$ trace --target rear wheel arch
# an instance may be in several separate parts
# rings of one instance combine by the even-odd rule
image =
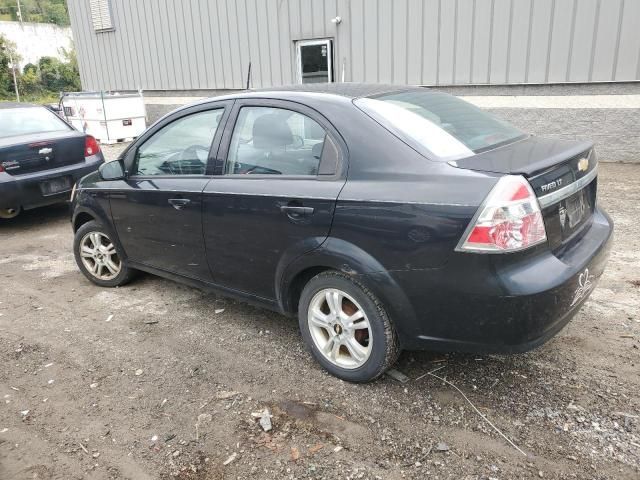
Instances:
[[[411,304],[403,291],[386,268],[371,255],[356,245],[341,239],[329,238],[318,249],[300,256],[290,263],[281,275],[278,284],[279,288],[276,293],[278,302],[282,311],[287,314],[292,315],[297,312],[300,296],[305,286],[312,278],[325,271],[335,271],[352,277],[376,295],[384,305],[393,322],[397,324],[414,321],[415,315]],[[403,335],[399,331],[401,340]]]
[[[298,304],[302,291],[307,283],[314,277],[323,272],[335,270],[334,268],[327,266],[312,266],[299,271],[291,278],[284,289],[281,301],[282,301],[283,310],[287,313],[293,314],[297,312]]]

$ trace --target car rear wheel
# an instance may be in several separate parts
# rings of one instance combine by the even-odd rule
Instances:
[[[299,324],[302,335],[313,356],[328,372],[342,379],[353,382],[368,382],[380,376],[396,361],[400,351],[395,331],[381,303],[373,293],[359,282],[344,274],[332,271],[322,273],[311,279],[304,288],[299,303]]]
[[[74,240],[74,253],[77,264],[82,272],[89,280],[98,285],[108,287],[114,287],[123,285],[130,281],[133,276],[134,271],[126,266],[121,255],[106,229],[96,221],[91,221],[84,224],[77,230]]]
[[[14,218],[19,215],[21,211],[21,207],[13,207],[11,208],[6,208],[0,209],[0,219],[10,219]]]

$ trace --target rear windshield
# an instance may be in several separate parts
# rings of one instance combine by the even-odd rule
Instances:
[[[37,133],[70,130],[69,126],[65,123],[53,113],[42,107],[27,107],[23,108],[16,108],[0,109],[0,138]]]
[[[523,138],[525,134],[509,124],[456,97],[446,94],[426,91],[405,91],[358,99],[353,102],[363,111],[429,158],[448,161],[471,156]]]

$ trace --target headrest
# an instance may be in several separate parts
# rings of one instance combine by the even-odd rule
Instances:
[[[254,148],[263,149],[270,149],[278,147],[284,147],[293,143],[293,135],[289,126],[286,121],[286,117],[280,114],[271,113],[260,116],[255,121],[253,127],[253,144]]]
[[[322,154],[324,143],[324,141],[322,141],[317,143],[312,146],[312,156],[317,159],[320,160]]]

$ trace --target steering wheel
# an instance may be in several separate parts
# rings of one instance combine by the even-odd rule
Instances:
[[[198,150],[205,152],[205,158],[207,158],[209,154],[209,148],[201,145],[192,145],[187,148],[181,153],[180,160],[201,160],[197,154]]]

